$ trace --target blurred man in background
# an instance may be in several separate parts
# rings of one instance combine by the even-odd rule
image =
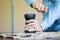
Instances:
[[[37,1],[39,0],[25,0],[28,5],[39,12],[41,12],[43,16],[43,19],[41,23],[40,21],[40,23],[35,20],[32,19],[27,21],[27,22],[31,22],[32,21],[34,23],[30,23],[26,25],[25,26],[25,27],[29,27],[34,28],[34,30],[38,32],[39,31],[40,32],[44,31],[42,32],[59,32],[60,30],[60,0],[41,0],[44,2],[41,3]]]

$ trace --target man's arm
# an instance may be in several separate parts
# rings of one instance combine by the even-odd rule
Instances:
[[[39,2],[36,0],[26,0],[26,2],[29,6],[33,8],[39,12],[47,12],[48,7],[47,7],[43,4]]]
[[[38,21],[32,19],[25,22],[29,23],[30,24],[26,24],[25,27],[26,28],[31,28],[28,30],[31,31],[33,30],[30,30],[32,27],[34,31],[38,32],[42,32],[42,28]]]

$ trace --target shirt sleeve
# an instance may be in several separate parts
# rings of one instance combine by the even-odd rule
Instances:
[[[29,5],[30,7],[33,2],[37,2],[37,0],[25,0],[28,5]]]
[[[40,24],[42,28],[42,30],[46,30],[48,27],[47,20],[42,20],[44,21],[40,22]]]
[[[44,16],[46,18],[46,20],[44,20],[42,22],[40,22],[40,24],[42,27],[43,30],[46,30],[47,28],[52,27],[51,25],[53,25],[54,22],[55,22],[55,20],[60,19],[60,5],[59,5],[60,4],[60,1],[57,0],[55,3],[55,6],[51,6],[52,8],[49,8],[49,13],[48,13],[49,15],[46,15],[47,17]],[[48,5],[49,6],[50,4]],[[48,1],[49,2],[49,1]],[[47,18],[48,17],[48,18]],[[56,26],[57,27],[57,26]]]

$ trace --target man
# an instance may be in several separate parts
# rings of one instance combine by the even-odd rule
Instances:
[[[35,20],[32,19],[26,22],[30,22],[33,21],[33,23],[29,23],[28,25],[25,25],[25,27],[29,27],[34,28],[35,31],[43,32],[41,31],[48,32],[59,32],[60,30],[60,0],[43,0],[43,3],[40,3],[36,0],[25,0],[28,5],[33,8],[39,12],[42,12],[43,18],[42,22],[40,23],[39,23]]]

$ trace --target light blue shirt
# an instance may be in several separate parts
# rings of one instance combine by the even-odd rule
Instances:
[[[42,0],[44,5],[46,5],[48,7],[48,12],[42,13],[43,16],[43,19],[42,22],[40,22],[40,24],[42,27],[43,30],[49,29],[50,27],[53,28],[54,30],[58,30],[59,31],[60,30],[59,28],[60,28],[60,22],[59,23],[57,22],[57,23],[55,23],[55,22],[57,19],[60,19],[60,0]],[[26,2],[29,6],[31,6],[32,2],[36,2],[37,0],[26,0]],[[51,26],[54,26],[54,27],[51,27]],[[55,27],[56,24],[56,27]],[[57,24],[58,23],[58,24]]]

